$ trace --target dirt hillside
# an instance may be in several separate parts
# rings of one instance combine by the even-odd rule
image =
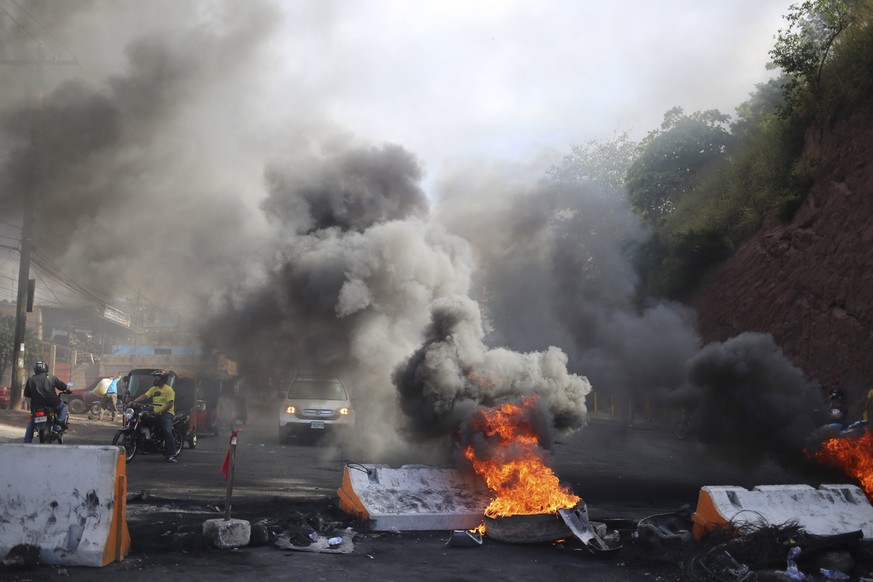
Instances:
[[[731,258],[711,272],[687,302],[698,311],[700,332],[706,341],[723,341],[744,331],[770,332],[788,357],[811,378],[827,383],[837,378],[849,395],[854,417],[862,403],[865,387],[873,385],[873,109],[866,109],[830,126],[808,130],[803,158],[815,171],[816,179],[803,205],[789,224],[772,223],[745,242]]]

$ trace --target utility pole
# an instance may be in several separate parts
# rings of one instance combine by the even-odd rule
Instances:
[[[32,244],[34,198],[38,198],[44,183],[41,152],[43,100],[42,80],[43,72],[46,66],[78,64],[75,59],[45,58],[40,44],[38,59],[1,59],[0,64],[9,65],[36,65],[38,69],[39,87],[35,93],[35,107],[32,121],[30,157],[27,161],[26,178],[22,194],[23,202],[23,212],[15,330],[14,338],[12,370],[11,408],[23,409],[25,404],[23,393],[26,374],[25,352],[26,334],[26,318]]]
[[[14,354],[12,370],[11,408],[23,408],[24,403],[23,390],[25,382],[25,348],[27,303],[28,285],[32,244],[32,197],[24,195],[24,209],[20,255],[15,331],[14,338]],[[32,165],[36,160],[31,160]]]

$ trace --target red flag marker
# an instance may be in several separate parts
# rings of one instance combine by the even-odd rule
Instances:
[[[236,443],[237,435],[243,428],[238,428],[231,433],[229,441],[229,447],[220,470],[223,475],[224,475],[226,480],[228,479],[231,454],[231,449]]]

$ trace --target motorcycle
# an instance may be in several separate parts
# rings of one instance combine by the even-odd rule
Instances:
[[[131,463],[138,452],[147,453],[164,453],[164,435],[152,405],[130,402],[124,412],[123,425],[113,438],[112,445],[124,447],[126,454],[126,461]],[[190,425],[190,416],[185,414],[175,416],[173,423],[173,436],[175,443],[175,455],[180,454]]]
[[[834,439],[848,439],[861,437],[868,428],[868,420],[860,420],[851,423],[842,429],[834,429],[827,425],[821,427],[813,432],[805,441],[805,448],[809,451],[814,452],[818,450],[824,442]]]
[[[38,437],[39,443],[43,444],[55,442],[59,444],[63,444],[63,436],[66,430],[59,420],[55,408],[44,406],[35,406],[31,412],[34,423],[34,432]],[[67,389],[59,394],[72,394],[71,390]]]
[[[188,448],[192,449],[196,447],[197,443],[197,438],[196,427],[192,420],[190,412],[175,415],[174,420],[174,426],[178,426],[180,434],[184,435],[184,438],[188,444]]]

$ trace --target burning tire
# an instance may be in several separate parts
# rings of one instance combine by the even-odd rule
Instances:
[[[486,534],[488,538],[507,543],[524,544],[545,543],[573,537],[573,534],[558,514],[533,514],[531,515],[516,515],[491,518],[486,516],[484,520],[486,528]]]

